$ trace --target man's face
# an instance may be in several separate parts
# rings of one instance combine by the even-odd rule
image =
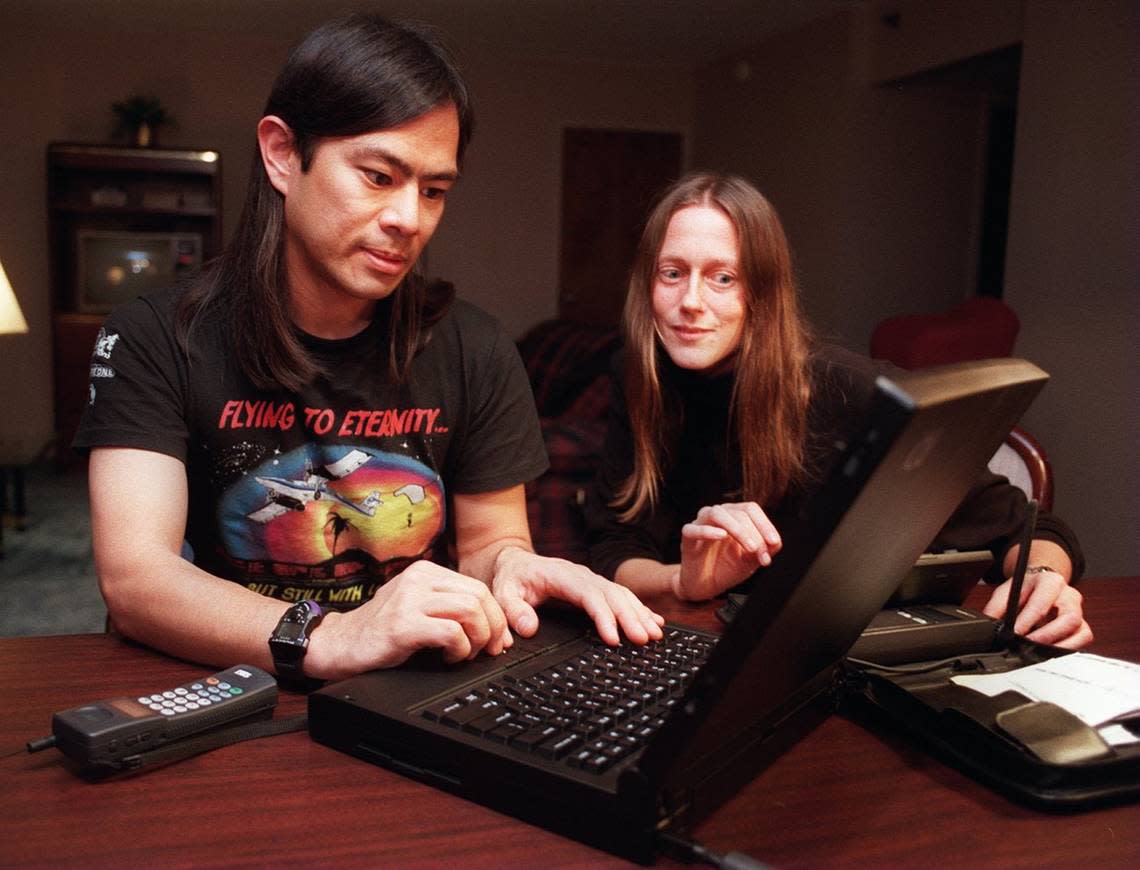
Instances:
[[[303,329],[325,337],[338,337],[336,324],[370,316],[375,302],[389,296],[406,276],[432,236],[443,213],[446,194],[457,178],[458,115],[453,105],[447,103],[399,126],[369,133],[321,140],[316,146],[308,171],[300,172],[300,157],[294,151],[284,191],[275,179],[275,186],[285,194],[284,252],[294,317]]]

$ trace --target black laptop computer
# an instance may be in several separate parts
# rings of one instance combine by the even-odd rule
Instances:
[[[538,635],[499,657],[447,668],[430,656],[419,656],[400,669],[367,673],[324,687],[309,698],[309,732],[316,741],[634,860],[649,863],[662,844],[662,833],[682,833],[718,806],[829,713],[834,705],[831,690],[846,652],[885,603],[1044,384],[1048,375],[1026,361],[1004,359],[947,366],[879,379],[870,411],[851,443],[839,444],[825,483],[783,534],[784,548],[721,638],[670,625],[665,640],[643,647],[605,647],[575,612],[546,609]]]

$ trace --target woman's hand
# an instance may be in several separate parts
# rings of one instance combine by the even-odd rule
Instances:
[[[1018,614],[1014,631],[1032,641],[1075,649],[1086,646],[1093,641],[1093,633],[1083,615],[1083,596],[1070,584],[1073,568],[1069,555],[1059,544],[1047,539],[1034,539],[1031,543],[1027,561],[1028,566],[1021,591]],[[1008,580],[996,588],[982,612],[997,620],[1005,616],[1013,581]],[[1007,578],[1014,574],[1020,547],[1014,544],[1005,555],[1003,566]]]
[[[1093,633],[1083,615],[1083,595],[1070,585],[1061,573],[1049,570],[1027,574],[1022,587],[1020,605],[1014,631],[1032,641],[1075,649],[1083,648],[1093,641]],[[997,587],[982,612],[995,619],[1003,618],[1007,610],[1012,581],[1008,580]]]
[[[706,600],[744,581],[760,567],[767,567],[782,545],[779,533],[759,505],[753,502],[744,502],[702,507],[693,522],[683,525],[681,533],[681,566],[672,586],[674,594],[684,600]]]

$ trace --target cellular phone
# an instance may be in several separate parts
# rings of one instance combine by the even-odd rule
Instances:
[[[238,665],[178,686],[132,697],[119,697],[89,703],[55,713],[52,718],[52,733],[57,749],[88,768],[121,768],[128,757],[159,748],[193,735],[262,715],[271,715],[277,703],[277,682],[269,673],[250,665]]]

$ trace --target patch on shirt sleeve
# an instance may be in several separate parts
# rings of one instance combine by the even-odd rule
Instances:
[[[106,378],[114,378],[116,373],[113,367],[99,363],[96,359],[110,360],[114,348],[120,337],[119,333],[108,333],[105,328],[100,328],[97,336],[90,368],[89,393],[89,405],[95,405],[96,396],[95,379]]]
[[[94,356],[109,360],[111,357],[114,346],[118,342],[120,335],[116,333],[108,333],[105,328],[100,328],[97,337],[94,350]]]

